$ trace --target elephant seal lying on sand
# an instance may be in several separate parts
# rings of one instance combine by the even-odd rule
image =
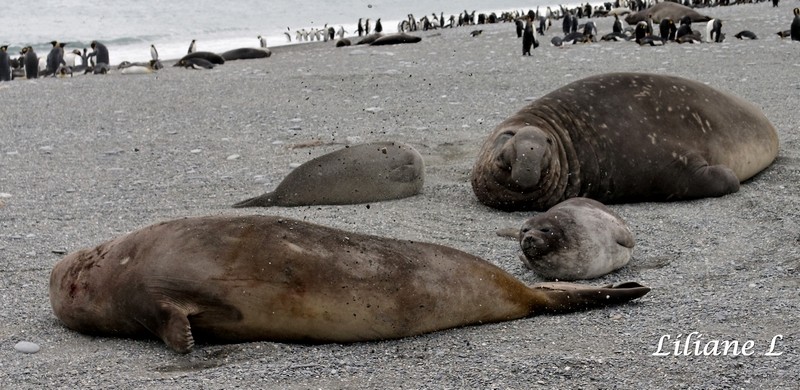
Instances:
[[[728,93],[716,90],[702,83],[672,76],[632,73],[609,73],[575,81],[536,100],[499,124],[484,143],[472,171],[472,188],[481,203],[503,210],[545,210],[570,197],[588,197],[604,203],[675,200],[720,196],[738,191],[741,182],[750,178],[771,164],[778,154],[778,138],[776,129],[756,106]]]
[[[625,302],[645,295],[650,289],[635,283],[595,288],[576,284],[546,283],[530,287],[485,260],[451,248],[438,245],[352,233],[295,220],[268,216],[225,217],[216,216],[179,219],[152,225],[88,249],[79,250],[58,261],[50,276],[50,301],[55,314],[68,328],[84,333],[128,337],[158,337],[176,352],[189,353],[197,339],[209,342],[241,342],[263,340],[294,342],[334,342],[341,343],[398,338],[466,325],[506,321],[542,313],[560,313]]]

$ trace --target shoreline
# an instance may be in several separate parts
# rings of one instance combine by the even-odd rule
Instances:
[[[724,20],[724,43],[672,44],[654,48],[624,41],[552,47],[547,33],[531,57],[523,57],[512,24],[484,25],[481,36],[470,37],[471,27],[433,32],[414,45],[337,48],[320,44],[275,47],[269,59],[231,61],[208,72],[167,67],[149,75],[110,75],[1,84],[3,136],[0,140],[0,346],[0,388],[291,388],[660,388],[783,387],[796,379],[800,347],[796,319],[800,306],[797,276],[800,271],[800,131],[797,107],[800,44],[774,35],[791,24],[791,4],[760,3],[699,10]],[[441,244],[484,258],[528,284],[543,281],[522,266],[518,243],[495,235],[497,229],[518,226],[532,213],[496,211],[477,203],[468,179],[481,143],[496,125],[531,101],[576,79],[607,72],[653,72],[689,78],[729,92],[760,107],[779,132],[780,150],[776,161],[729,196],[677,202],[608,205],[628,223],[637,241],[630,264],[614,273],[581,283],[597,285],[637,280],[653,291],[630,304],[564,315],[542,315],[514,321],[458,328],[403,339],[361,343],[312,345],[263,342],[222,345],[199,344],[188,356],[175,354],[159,341],[85,336],[65,328],[53,315],[48,296],[49,273],[54,263],[66,254],[160,221],[198,215],[280,215],[359,233]],[[395,140],[411,144],[423,155],[427,174],[421,195],[367,205],[232,209],[231,204],[270,190],[298,164],[348,144]],[[716,341],[738,342],[738,356],[682,354]],[[39,344],[41,351],[26,355],[13,349],[20,340]],[[756,32],[758,41],[739,41],[732,36],[742,28]],[[595,19],[600,33],[610,32],[612,18]],[[316,147],[289,147],[317,140]]]

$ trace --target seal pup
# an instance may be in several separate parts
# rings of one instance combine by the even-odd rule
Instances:
[[[507,321],[545,313],[562,313],[623,303],[647,294],[650,289],[634,282],[598,287],[567,283],[544,283],[528,286],[493,264],[464,252],[440,245],[359,234],[281,217],[252,215],[248,216],[216,216],[184,218],[155,224],[100,244],[97,248],[77,250],[55,264],[50,274],[49,293],[53,313],[69,329],[88,334],[122,337],[158,337],[176,353],[190,353],[196,341],[215,343],[262,341],[317,343],[345,343],[402,338],[462,326]]]
[[[567,280],[590,279],[602,276],[622,267],[629,262],[635,243],[633,234],[627,224],[622,218],[600,202],[587,198],[578,197],[566,200],[527,220],[519,231],[519,242],[523,254],[520,258],[527,268],[544,278],[554,280]]]
[[[356,204],[398,199],[415,195],[421,191],[424,181],[424,165],[421,155],[410,145],[398,142],[379,142],[350,146],[315,158],[297,167],[271,192],[236,203],[233,207],[254,207]]]
[[[778,154],[778,132],[758,107],[732,94],[714,89],[702,83],[678,77],[643,73],[609,73],[578,80],[554,91],[529,104],[496,126],[481,148],[471,174],[472,188],[481,203],[504,210],[545,210],[568,198],[587,197],[606,203],[677,200],[720,196],[738,191],[740,184],[771,164]]]

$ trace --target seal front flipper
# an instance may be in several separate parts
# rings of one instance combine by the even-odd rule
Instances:
[[[274,192],[271,192],[255,197],[247,199],[232,205],[233,208],[258,207],[270,207],[275,205],[277,197]]]
[[[597,307],[620,304],[643,296],[649,292],[650,288],[635,282],[627,282],[615,285],[609,285],[600,287],[588,286],[572,283],[556,282],[534,284],[531,288],[536,293],[540,294],[537,308],[541,307],[543,312],[550,313],[561,313],[577,311]]]
[[[173,303],[167,302],[162,302],[158,304],[156,316],[144,315],[136,320],[151,332],[158,336],[166,344],[172,349],[179,353],[186,353],[190,352],[194,345],[194,339],[192,335],[191,326],[186,312]]]

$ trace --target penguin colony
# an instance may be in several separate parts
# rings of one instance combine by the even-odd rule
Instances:
[[[505,22],[515,23],[517,37],[522,39],[522,55],[531,56],[531,50],[539,47],[539,37],[549,32],[554,20],[561,20],[563,35],[556,35],[550,41],[553,46],[602,41],[632,41],[641,45],[657,46],[667,43],[721,42],[725,39],[722,20],[712,19],[707,22],[694,22],[686,16],[679,21],[663,18],[656,24],[651,15],[645,20],[623,28],[620,17],[644,10],[655,4],[654,0],[617,0],[592,7],[589,3],[571,8],[560,6],[557,10],[547,6],[545,11],[535,10],[506,12],[499,15],[465,11],[445,18],[443,12],[426,15],[418,19],[411,13],[397,24],[397,32],[401,33]],[[78,74],[105,74],[111,71],[108,48],[98,40],[90,43],[91,52],[86,48],[67,51],[67,43],[53,40],[46,56],[37,55],[32,46],[23,47],[15,58],[8,51],[8,45],[0,45],[0,81],[10,81],[16,78],[63,77]],[[258,36],[259,47],[236,49],[220,54],[198,51],[196,40],[192,40],[185,56],[177,61],[175,65],[193,69],[211,69],[227,60],[262,58],[271,56],[265,37]],[[344,36],[348,33],[342,25],[336,29],[325,24],[323,28],[300,29],[295,31],[295,41],[336,41],[336,47],[348,46],[352,43]],[[150,46],[151,59],[146,62],[123,62],[115,67],[123,74],[151,73],[163,68],[155,45]],[[383,34],[384,28],[380,19],[359,18],[354,36],[363,37],[357,44],[370,44]],[[800,42],[800,8],[794,8],[790,28],[776,33],[780,37]],[[600,36],[594,21],[579,24],[579,18],[615,17],[611,33]],[[730,0],[678,0],[674,2],[693,8],[732,5]],[[759,39],[752,31],[742,30],[733,36],[738,39]],[[698,30],[692,29],[698,24],[704,24],[705,36]],[[284,32],[288,42],[292,41],[291,27]],[[483,30],[471,30],[470,35],[478,38]],[[778,0],[773,0],[773,6],[778,7]]]

